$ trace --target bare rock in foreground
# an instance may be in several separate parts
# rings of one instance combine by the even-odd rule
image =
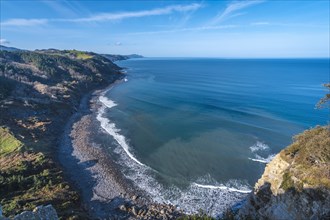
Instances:
[[[46,206],[40,206],[36,207],[33,211],[25,211],[20,214],[17,215],[12,219],[17,220],[57,220],[59,219],[56,211],[51,204]],[[3,220],[9,220],[9,218],[6,218],[1,215],[0,214],[0,219]]]

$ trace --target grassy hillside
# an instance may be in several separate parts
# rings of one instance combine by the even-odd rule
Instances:
[[[122,76],[119,72],[120,68],[104,57],[96,54],[72,50],[73,51],[61,51],[52,49],[35,52],[27,51],[18,51],[14,52],[0,51],[0,126],[5,126],[11,129],[25,145],[34,150],[52,154],[56,149],[56,140],[66,120],[76,109],[83,94],[95,88],[107,85]]]
[[[0,202],[3,208],[3,214],[6,216],[12,216],[21,212],[24,210],[30,210],[41,204],[52,204],[58,210],[59,214],[62,218],[77,217],[83,217],[85,216],[80,207],[80,203],[78,194],[70,188],[70,186],[63,180],[62,173],[51,160],[41,153],[30,152],[24,150],[24,145],[18,140],[17,140],[9,130],[5,128],[0,128],[0,147],[1,151],[0,160]]]
[[[85,93],[97,88],[103,87],[121,77],[120,68],[107,59],[97,54],[73,50],[65,51],[51,49],[33,52],[29,51],[0,51],[0,202],[5,216],[12,216],[26,209],[30,210],[39,205],[52,204],[56,209],[60,217],[64,219],[75,217],[82,220],[86,215],[81,205],[79,195],[65,179],[56,158],[60,135],[63,133],[63,128],[67,120],[77,109],[80,99]]]

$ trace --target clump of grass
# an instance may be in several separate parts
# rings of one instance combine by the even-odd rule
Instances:
[[[293,181],[289,172],[285,172],[283,175],[283,180],[280,187],[285,190],[291,189],[294,188],[294,181]]]
[[[304,184],[310,187],[325,187],[330,189],[330,174],[329,170],[330,164],[330,133],[329,126],[322,127],[318,126],[312,129],[307,130],[300,134],[294,137],[294,142],[287,148],[281,151],[280,154],[281,158],[291,164],[288,171],[283,175],[283,179],[282,188],[285,189],[289,187],[293,187],[297,189],[302,188]],[[299,181],[294,182],[291,177],[296,177]]]

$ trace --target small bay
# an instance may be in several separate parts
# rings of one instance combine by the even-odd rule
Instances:
[[[113,140],[108,142],[115,154],[119,155],[117,162],[122,165],[124,175],[161,202],[167,201],[176,204],[183,204],[185,210],[197,210],[196,203],[200,206],[204,203],[208,212],[214,215],[213,210],[219,211],[243,198],[243,194],[249,191],[263,172],[266,163],[270,161],[274,155],[291,143],[292,136],[317,124],[324,125],[329,119],[329,111],[315,109],[315,104],[327,92],[321,85],[329,80],[329,59],[225,59],[171,58],[144,58],[116,62],[120,66],[126,68],[126,79],[121,83],[116,85],[103,96],[112,103],[111,108],[104,108],[101,113],[103,119],[107,119]],[[220,201],[222,196],[226,202]],[[127,156],[127,150],[132,154]],[[194,199],[200,201],[194,203]]]

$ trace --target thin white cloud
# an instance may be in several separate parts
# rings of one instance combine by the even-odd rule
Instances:
[[[177,22],[176,27],[177,28],[182,27],[192,18],[194,13],[196,12],[198,8],[196,8],[196,9],[185,12],[184,13],[184,14],[180,21]],[[200,6],[203,7],[203,5]]]
[[[1,26],[33,26],[46,24],[49,21],[46,19],[25,19],[17,18],[15,19],[10,19],[0,23]]]
[[[184,12],[193,11],[198,9],[202,7],[202,4],[194,3],[193,4],[185,5],[173,5],[162,8],[158,8],[149,10],[136,11],[130,12],[108,13],[97,14],[89,17],[84,18],[70,19],[63,19],[63,21],[79,22],[83,22],[104,21],[112,21],[125,19],[132,18],[136,18],[149,16],[153,16],[170,14],[176,12]]]
[[[235,1],[227,5],[227,6],[223,12],[218,13],[210,23],[211,24],[213,25],[221,22],[230,18],[235,17],[241,15],[240,13],[235,13],[237,12],[253,5],[259,4],[264,2],[264,0],[246,0],[242,1]]]
[[[227,29],[236,28],[239,26],[235,25],[219,25],[217,26],[205,26],[188,28],[174,29],[172,30],[156,31],[138,32],[128,33],[128,35],[144,35],[157,34],[174,33],[179,32],[196,31],[213,30]]]
[[[44,4],[49,7],[58,13],[63,16],[77,16],[78,14],[76,12],[65,5],[66,1],[54,1],[44,0],[40,2],[44,3]]]
[[[92,22],[113,21],[127,19],[132,18],[136,18],[150,16],[154,16],[171,14],[175,12],[187,12],[194,11],[202,7],[204,5],[197,3],[193,3],[186,5],[171,5],[163,8],[159,8],[148,10],[137,11],[129,12],[107,13],[98,14],[87,17],[78,18],[70,19],[31,19],[17,18],[11,19],[1,22],[1,26],[32,26],[41,25],[45,24],[49,22]],[[52,4],[53,7],[58,7],[57,5],[55,6]],[[64,10],[62,9],[56,9],[59,10]]]
[[[91,14],[91,13],[88,8],[84,7],[79,1],[67,1],[69,0],[62,1],[58,1],[42,0],[41,2],[45,4],[48,7],[57,12],[60,16],[70,18],[76,18],[81,17],[82,14]]]
[[[9,44],[11,43],[7,40],[2,38],[0,40],[0,44],[4,45],[5,44]]]

